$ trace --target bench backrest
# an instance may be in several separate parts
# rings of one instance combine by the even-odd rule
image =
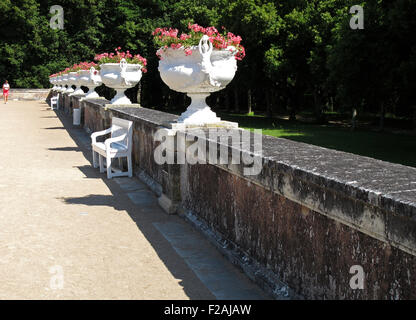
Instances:
[[[126,134],[126,138],[119,142],[118,143],[123,145],[127,147],[130,151],[131,150],[133,141],[132,140],[133,126],[133,122],[128,120],[121,119],[116,117],[112,117],[111,135],[112,139],[114,137],[118,137],[122,135]]]

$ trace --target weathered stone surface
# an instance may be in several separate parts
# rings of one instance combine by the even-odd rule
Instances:
[[[387,222],[384,212],[392,212],[390,220],[394,220],[396,224],[410,224],[416,228],[414,220],[415,200],[403,201],[399,197],[404,194],[411,195],[413,191],[400,192],[413,185],[416,180],[416,169],[400,165],[393,164],[369,158],[282,139],[263,136],[263,152],[261,158],[263,166],[259,175],[249,176],[244,176],[244,163],[217,166],[282,195],[311,209],[333,218],[381,240],[392,244],[414,254],[416,246],[416,238],[396,231],[388,232],[391,221]],[[229,160],[231,164],[231,154],[236,148],[232,146],[230,137],[224,145],[220,139],[214,140],[207,138],[207,146],[209,142],[228,147]],[[381,167],[385,177],[389,177],[387,181],[377,180],[378,184],[365,184],[364,176],[370,180],[372,176],[377,177]],[[247,146],[236,146],[241,157],[254,154]],[[378,214],[376,208],[383,210],[383,215]],[[253,149],[253,139],[251,139],[251,150]],[[358,179],[366,186],[361,186]],[[235,132],[241,135],[241,130]],[[204,131],[208,138],[208,131]],[[398,181],[393,180],[396,175]]]
[[[156,110],[146,108],[128,107],[123,107],[115,106],[111,108],[115,114],[122,115],[127,119],[134,121],[142,121],[150,125],[158,127],[163,125],[163,123],[177,121],[178,116]]]
[[[195,165],[187,167],[188,188],[185,206],[208,223],[211,228],[221,233],[244,252],[272,270],[286,283],[298,292],[309,298],[326,299],[348,299],[352,298],[367,299],[416,298],[416,293],[413,289],[416,284],[416,257],[332,219],[239,177],[215,167],[207,165]],[[365,273],[365,290],[351,290],[349,283],[352,276],[349,272],[352,265],[361,265]]]
[[[109,102],[104,99],[88,99],[81,102],[84,112],[84,128],[87,132],[91,133],[97,131],[103,130],[111,125],[111,120],[109,112],[104,109],[104,105]]]
[[[35,100],[44,100],[48,101],[49,96],[52,90],[50,89],[15,89],[11,88],[10,91],[9,96],[9,100],[28,100],[26,101]]]
[[[153,152],[159,143],[154,141],[154,135],[163,123],[175,121],[177,116],[150,109],[114,106],[105,109],[106,99],[82,100],[85,117],[84,127],[90,132],[104,129],[111,125],[111,117],[115,116],[134,121],[133,144],[134,174],[146,177],[145,181],[160,195],[172,200],[183,210],[191,211],[236,248],[275,274],[292,288],[305,297],[326,298],[416,298],[413,288],[416,283],[416,169],[343,152],[267,136],[261,136],[262,151],[259,155],[263,167],[259,175],[244,176],[245,164],[169,165],[158,165],[154,159]],[[241,156],[253,155],[254,138],[248,146],[240,144],[233,146],[230,137],[224,143],[219,138],[214,141],[207,134],[206,142],[215,144],[219,153],[220,145],[228,149],[230,161],[233,149]],[[352,290],[349,285],[349,268],[356,264],[363,266],[366,276],[364,290]],[[239,129],[233,129],[238,135],[243,132]],[[177,131],[178,136],[185,133]]]

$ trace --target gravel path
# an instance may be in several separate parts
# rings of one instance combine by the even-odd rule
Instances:
[[[218,253],[207,241],[179,217],[166,215],[158,206],[155,196],[137,179],[122,178],[110,180],[91,167],[91,156],[85,142],[88,137],[82,130],[73,128],[68,117],[60,111],[51,111],[45,103],[11,101],[6,105],[0,103],[0,144],[2,153],[0,164],[0,299],[213,299],[264,298],[262,292]],[[181,233],[188,233],[193,242],[200,241],[204,251],[205,260],[189,256],[176,240],[175,230]],[[203,277],[211,271],[198,269],[207,258],[216,266],[215,273],[221,273],[216,277]],[[222,289],[214,284],[224,282],[224,277],[228,278],[227,287],[235,283],[235,289]],[[218,266],[222,268],[223,272],[218,272]]]

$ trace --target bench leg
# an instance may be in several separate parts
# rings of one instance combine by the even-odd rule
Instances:
[[[92,150],[93,166],[95,168],[99,167],[98,166],[97,161],[97,155],[95,151],[93,150]]]
[[[131,177],[132,177],[132,162],[131,155],[127,156],[127,158],[128,172],[128,176]]]
[[[119,157],[118,159],[120,170],[123,171],[123,162],[122,159],[123,161],[122,157]]]
[[[103,159],[102,155],[99,154],[99,159],[100,173],[103,173],[104,171]]]
[[[110,179],[112,178],[112,174],[111,167],[112,160],[111,157],[107,156],[106,158],[107,172],[107,178]]]

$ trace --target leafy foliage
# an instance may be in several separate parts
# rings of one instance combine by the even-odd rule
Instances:
[[[226,89],[212,95],[210,104],[229,109],[233,108],[245,112],[289,113],[293,115],[306,110],[313,110],[317,118],[323,120],[323,111],[348,111],[389,113],[399,116],[413,115],[416,98],[416,19],[416,2],[412,0],[380,0],[364,1],[340,0],[199,0],[61,0],[60,4],[64,9],[64,30],[54,30],[49,27],[50,7],[56,3],[50,0],[1,0],[0,5],[0,77],[9,80],[12,87],[48,87],[48,76],[80,61],[92,61],[98,52],[107,52],[118,46],[147,57],[148,72],[138,87],[128,92],[133,97],[139,92],[142,105],[168,109],[186,106],[185,97],[168,89],[161,80],[157,70],[158,62],[156,52],[162,44],[154,44],[152,33],[158,27],[172,26],[185,31],[189,25],[224,26],[232,33],[241,35],[247,56],[241,61],[234,80]],[[365,29],[350,29],[350,6],[358,4],[364,7]]]

